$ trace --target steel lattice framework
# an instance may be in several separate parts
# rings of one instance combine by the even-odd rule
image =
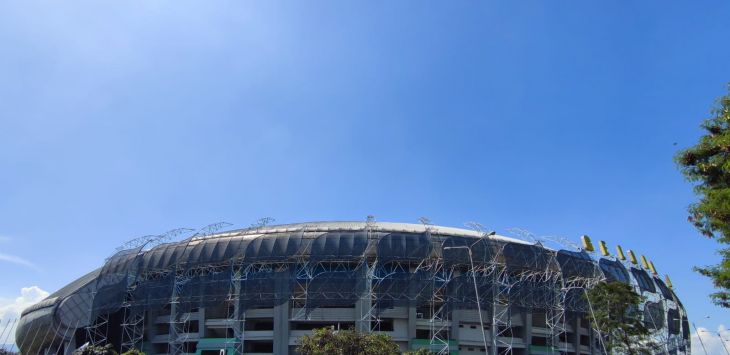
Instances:
[[[248,229],[218,233],[226,224],[212,224],[180,242],[169,240],[190,230],[177,229],[162,235],[136,239],[119,250],[86,282],[62,297],[58,312],[64,326],[57,325],[51,345],[57,346],[80,328],[90,344],[106,344],[114,331],[121,351],[140,348],[145,340],[146,311],[153,308],[169,310],[168,354],[186,354],[191,330],[190,314],[196,308],[225,304],[227,325],[232,331],[225,341],[238,354],[243,354],[247,311],[287,304],[290,308],[289,321],[310,320],[314,311],[322,307],[354,307],[356,311],[356,329],[363,332],[380,331],[383,313],[394,307],[415,307],[429,324],[428,347],[437,354],[449,354],[453,349],[452,329],[459,324],[454,319],[455,312],[467,311],[478,313],[481,331],[490,354],[513,354],[517,337],[512,320],[524,311],[544,312],[548,343],[545,347],[556,353],[567,351],[569,322],[578,314],[590,318],[590,307],[583,296],[586,290],[603,280],[616,280],[629,283],[649,299],[642,307],[645,320],[654,330],[654,338],[661,346],[657,353],[688,352],[688,327],[684,310],[673,292],[656,277],[646,276],[656,289],[647,289],[646,280],[636,280],[645,270],[610,257],[603,259],[567,244],[563,249],[546,248],[542,243],[556,240],[540,238],[518,231],[523,240],[496,236],[475,223],[473,231],[446,229],[432,226],[424,219],[423,226],[398,229],[369,220],[365,223],[327,226],[315,223],[289,226],[269,226],[262,222]],[[32,338],[22,351],[32,351],[49,344]],[[593,332],[597,341],[591,348],[600,343],[601,335]]]

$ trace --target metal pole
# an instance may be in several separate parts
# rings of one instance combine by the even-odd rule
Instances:
[[[21,344],[16,344],[17,348],[18,346],[19,351],[22,351],[23,346],[27,343],[25,342],[30,338],[26,336],[25,336],[22,341]],[[40,329],[40,326],[36,326],[36,331],[31,341],[31,346],[32,346],[38,333]]]
[[[477,307],[478,309],[480,322],[481,330],[483,341],[485,348],[485,355],[488,348],[487,343],[486,336],[484,330],[484,325],[482,313],[480,303],[480,298],[476,281],[474,266],[473,262],[471,249],[467,248],[470,260],[472,275],[474,286],[476,298]]]
[[[584,288],[583,290],[588,304],[591,315],[593,319],[593,323],[592,323],[595,328],[590,330],[595,330],[598,336],[599,343],[600,343],[603,349],[604,353],[608,353],[604,341],[603,336],[598,326],[597,320],[591,303],[589,299],[588,298],[587,290]]]
[[[698,336],[698,338],[702,347],[704,353],[707,355],[707,352],[703,342],[699,331],[694,322],[692,322],[692,324],[695,329]]]
[[[0,334],[0,340],[2,340],[6,331],[10,325],[11,319],[8,319],[5,326]],[[0,346],[3,346],[4,348],[4,342],[2,342],[1,344],[0,342]]]
[[[63,345],[66,338],[67,332],[72,328],[68,327],[67,327],[61,340],[58,347],[55,352],[52,353],[52,355],[57,355]],[[78,326],[79,320],[77,320],[76,324],[73,329],[74,329],[74,332],[72,334],[72,338]],[[67,348],[68,347],[64,347],[64,353],[66,352]],[[69,343],[70,345],[70,340]]]
[[[18,318],[15,318],[9,328],[4,340],[3,339],[3,344],[2,349],[5,350],[6,346],[10,347],[7,349],[12,350],[15,346],[15,339],[11,339],[13,340],[13,345],[8,344],[8,340],[9,340],[11,334],[13,334],[13,330],[17,323]]]
[[[453,249],[467,249],[470,261],[472,278],[473,280],[473,284],[475,292],[476,300],[480,322],[480,328],[483,340],[484,348],[486,353],[488,349],[486,337],[484,330],[484,325],[482,313],[480,303],[480,299],[476,280],[473,260],[472,253],[470,248],[466,246],[459,246],[455,247],[447,247],[443,248],[444,250]]]
[[[719,332],[717,332],[718,335],[720,339],[724,349],[727,354],[730,355],[730,353],[724,343],[725,343],[725,341],[722,337],[722,334]]]

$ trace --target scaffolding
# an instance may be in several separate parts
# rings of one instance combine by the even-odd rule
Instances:
[[[520,334],[512,323],[515,316],[534,312],[545,313],[546,349],[555,354],[569,351],[568,320],[591,312],[584,296],[585,291],[604,279],[631,282],[639,289],[630,268],[615,259],[596,257],[572,245],[551,249],[542,243],[562,240],[540,238],[522,232],[523,241],[496,236],[473,223],[474,231],[444,232],[424,219],[422,228],[407,230],[389,230],[370,219],[366,222],[344,228],[323,228],[317,225],[268,226],[268,220],[263,220],[248,229],[218,233],[225,224],[211,225],[176,243],[169,240],[191,230],[179,229],[157,236],[138,238],[116,251],[83,289],[89,299],[88,303],[78,302],[77,308],[85,307],[86,320],[71,319],[84,326],[85,339],[92,344],[119,343],[119,350],[141,349],[147,339],[145,328],[149,309],[169,311],[167,353],[177,355],[189,352],[194,312],[201,308],[225,305],[225,344],[237,354],[245,353],[247,313],[256,309],[286,307],[287,321],[312,321],[317,310],[326,307],[355,308],[355,329],[362,332],[381,331],[384,313],[395,307],[407,308],[419,319],[428,321],[427,347],[438,354],[450,354],[458,340],[451,337],[459,322],[454,312],[477,313],[485,350],[494,355],[514,354]],[[667,354],[687,348],[686,313],[672,291],[655,279],[659,292],[650,292],[656,305],[646,306],[645,319],[652,324]],[[672,310],[677,316],[667,315]]]

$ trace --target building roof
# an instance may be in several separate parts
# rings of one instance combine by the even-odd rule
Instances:
[[[344,231],[362,231],[369,227],[372,231],[389,232],[424,233],[428,228],[433,234],[445,235],[466,236],[479,237],[484,235],[480,232],[469,229],[431,225],[407,223],[381,222],[345,221],[323,221],[319,222],[312,222],[285,224],[277,225],[257,226],[241,229],[223,232],[204,237],[199,237],[200,239],[209,238],[254,235],[302,231],[313,232]],[[502,241],[525,244],[533,244],[523,240],[495,234],[488,238]]]

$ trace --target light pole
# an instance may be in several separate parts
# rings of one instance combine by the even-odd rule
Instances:
[[[724,343],[725,343],[725,341],[722,337],[722,334],[719,332],[717,332],[718,335],[720,339],[724,349],[728,355],[730,355],[730,353]]]
[[[698,336],[698,338],[702,347],[704,353],[707,355],[707,352],[701,337],[701,335],[699,331],[694,322],[692,322],[692,324],[696,331]]]
[[[714,333],[716,333],[720,339],[721,341],[721,343],[726,353],[730,355],[730,353],[724,343],[726,341],[722,338],[722,334],[719,332],[714,332],[702,330],[702,331],[699,332]]]
[[[717,334],[720,339],[720,341],[726,353],[726,354],[730,355],[730,353],[724,343],[725,343],[724,339],[722,338],[722,334],[718,331],[719,332],[714,332]],[[704,317],[708,319],[711,317],[708,315]],[[711,333],[713,332],[707,331],[705,332],[709,332]],[[697,329],[696,327],[695,325],[695,329]],[[704,350],[704,345],[703,348]],[[694,326],[694,323],[693,324]]]
[[[471,268],[471,270],[476,299],[476,302],[478,310],[480,322],[480,328],[482,335],[485,352],[485,355],[488,349],[487,344],[486,336],[484,330],[484,325],[480,303],[480,299],[476,280],[472,255],[471,249],[467,246],[454,246],[452,247],[444,247],[443,250],[456,249],[466,249],[468,252]]]

